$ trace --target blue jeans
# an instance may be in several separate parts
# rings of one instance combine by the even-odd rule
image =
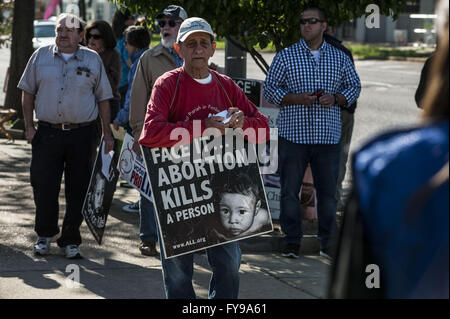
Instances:
[[[309,163],[310,164],[317,196],[317,211],[319,227],[318,234],[318,238],[320,242],[320,248],[324,249],[335,244],[336,236],[336,219],[337,199],[336,192],[340,158],[340,145],[325,145],[317,144],[313,145],[293,143],[279,136],[278,145],[281,189],[280,212],[280,223],[282,230],[286,235],[285,240],[288,243],[300,244],[302,236],[302,223],[301,208],[299,196],[304,174]]]
[[[158,241],[158,235],[155,215],[153,203],[144,196],[140,195],[140,237],[141,241],[146,240],[150,240],[156,242]]]
[[[216,298],[221,299],[237,299],[239,290],[239,271],[241,260],[241,251],[238,242],[233,242],[206,249],[208,261],[212,269],[212,275],[210,281],[208,298],[212,299]],[[192,283],[194,267],[193,263],[194,259],[194,254],[192,253],[168,259],[164,259],[162,249],[161,255],[164,285],[167,299],[195,299],[196,297]]]

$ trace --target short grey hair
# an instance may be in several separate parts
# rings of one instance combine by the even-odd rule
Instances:
[[[84,24],[82,20],[77,16],[75,14],[69,13],[63,13],[58,16],[56,22],[56,26],[60,21],[65,20],[66,20],[66,25],[68,28],[72,28],[72,27],[77,29],[81,32],[83,29]]]

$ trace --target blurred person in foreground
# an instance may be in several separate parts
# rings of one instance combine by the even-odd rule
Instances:
[[[428,74],[429,81],[423,102],[424,111],[422,124],[412,129],[402,129],[382,134],[365,145],[354,155],[353,162],[354,190],[350,201],[346,208],[338,249],[337,258],[333,266],[330,283],[329,298],[449,298],[449,91],[449,52],[448,1],[442,1],[438,7],[438,28],[441,41]]]

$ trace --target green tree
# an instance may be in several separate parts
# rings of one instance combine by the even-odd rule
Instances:
[[[207,20],[219,37],[223,37],[238,47],[250,53],[255,61],[266,74],[269,66],[257,50],[266,48],[272,41],[277,52],[294,43],[300,38],[299,15],[302,9],[313,5],[323,8],[327,15],[330,26],[336,26],[366,14],[366,7],[370,4],[375,4],[379,6],[381,14],[397,16],[398,12],[406,5],[407,0],[342,0],[338,1],[332,0],[180,0],[175,2],[186,10],[189,16],[198,16]],[[144,14],[151,22],[158,13],[173,2],[165,0],[116,0],[119,4],[125,6],[135,13]]]
[[[11,33],[12,27],[12,20],[13,2],[7,2],[3,1],[1,2],[0,3],[0,49],[3,45],[7,45],[10,40]]]

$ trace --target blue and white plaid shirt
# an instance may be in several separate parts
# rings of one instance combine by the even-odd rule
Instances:
[[[348,106],[355,102],[361,92],[361,83],[354,66],[348,56],[341,51],[324,41],[319,49],[320,56],[318,64],[305,41],[301,39],[300,41],[278,53],[275,57],[269,69],[265,83],[263,94],[269,102],[280,106],[282,100],[286,94],[291,93],[298,94],[306,92],[315,92],[323,88],[324,94],[329,93],[335,94],[340,93],[346,97]],[[338,144],[341,136],[341,126],[340,107],[336,105],[329,107],[322,106],[316,101],[311,106],[299,105],[283,105],[277,118],[278,134],[289,141],[300,144]]]

